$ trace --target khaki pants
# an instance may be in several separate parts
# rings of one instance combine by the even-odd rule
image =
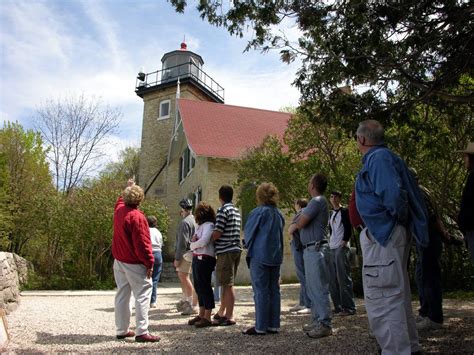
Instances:
[[[117,286],[117,292],[115,298],[115,312],[116,334],[121,335],[126,334],[129,329],[131,310],[130,299],[132,291],[135,299],[136,331],[136,336],[148,334],[148,314],[150,305],[150,301],[152,289],[152,280],[146,278],[146,267],[141,264],[128,264],[115,260],[113,268],[114,272],[114,276]]]
[[[362,276],[364,289],[364,298],[370,327],[382,350],[382,354],[409,354],[421,350],[411,305],[411,294],[407,269],[410,241],[405,228],[400,225],[396,225],[393,230],[387,246],[383,247],[377,243],[366,227],[361,233],[360,240],[363,258]]]

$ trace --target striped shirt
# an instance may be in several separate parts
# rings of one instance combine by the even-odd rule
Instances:
[[[238,252],[242,250],[241,246],[240,237],[241,217],[237,208],[231,203],[226,203],[218,209],[216,216],[216,221],[214,230],[222,233],[221,237],[214,242],[216,255],[231,252]]]

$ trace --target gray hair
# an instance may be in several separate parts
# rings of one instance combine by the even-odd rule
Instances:
[[[384,143],[384,129],[382,125],[376,120],[366,120],[359,123],[359,126],[356,132],[357,136],[365,137],[368,140],[373,144],[380,144]]]

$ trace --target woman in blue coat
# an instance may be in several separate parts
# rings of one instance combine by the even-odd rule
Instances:
[[[279,195],[277,188],[271,183],[262,183],[257,189],[256,194],[258,207],[251,211],[244,228],[244,246],[247,250],[247,262],[250,269],[250,273],[254,295],[256,321],[254,326],[242,333],[246,335],[264,335],[268,333],[274,334],[279,332],[280,326],[281,299],[279,282],[281,265],[283,260],[283,239],[284,217],[277,207]]]

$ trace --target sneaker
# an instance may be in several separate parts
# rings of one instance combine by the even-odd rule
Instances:
[[[306,308],[304,305],[300,305],[298,304],[294,306],[289,309],[289,312],[297,312]]]
[[[188,302],[187,301],[182,310],[181,315],[189,315],[196,314],[198,313],[196,307],[194,307]]]
[[[116,335],[116,338],[121,340],[126,338],[133,337],[135,336],[135,332],[131,331],[129,331],[125,334],[120,335]]]
[[[157,308],[157,304],[155,303],[151,303],[150,306],[150,308]]]
[[[417,330],[421,331],[426,330],[433,330],[440,329],[444,326],[440,323],[438,323],[433,321],[427,317],[426,316],[423,320],[417,323],[416,324]]]
[[[267,334],[278,334],[279,332],[279,328],[267,328]]]
[[[338,313],[338,315],[342,317],[348,316],[355,315],[356,311],[354,310],[349,310],[345,309]]]
[[[135,341],[138,342],[156,342],[160,341],[160,337],[158,336],[154,336],[148,333],[143,335],[137,336],[135,337]]]
[[[306,333],[311,338],[320,338],[332,335],[333,334],[332,329],[332,328],[322,325],[318,325],[312,330]]]
[[[311,309],[309,308],[306,308],[302,309],[296,312],[298,315],[302,315],[311,314]]]
[[[310,324],[303,325],[302,329],[304,330],[302,331],[308,332],[314,329],[314,328],[318,327],[318,324],[316,323],[308,323]]]
[[[417,315],[415,318],[416,323],[418,323],[424,320],[426,317],[421,315]]]
[[[176,308],[178,312],[182,312],[183,310],[184,304],[188,302],[186,301],[182,299],[183,300],[181,300],[177,303],[176,304]]]

